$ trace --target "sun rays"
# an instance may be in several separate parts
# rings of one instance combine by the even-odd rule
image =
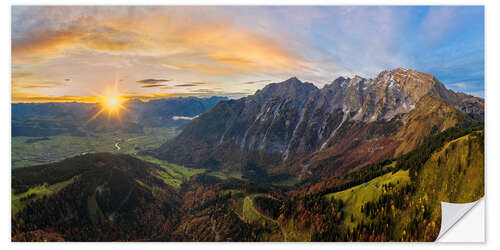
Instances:
[[[88,122],[89,122],[99,117],[103,113],[107,114],[108,119],[115,118],[121,122],[120,114],[127,111],[126,105],[125,107],[126,100],[121,94],[118,88],[118,83],[119,82],[115,81],[114,87],[105,91],[104,90],[104,95],[98,95],[98,103],[100,104],[100,108],[98,112],[90,118]]]
[[[108,115],[112,115],[117,116],[119,117],[121,109],[122,110],[126,110],[125,106],[124,105],[124,100],[121,96],[117,95],[111,95],[103,98],[103,101],[101,102],[102,108],[103,110],[107,111]]]

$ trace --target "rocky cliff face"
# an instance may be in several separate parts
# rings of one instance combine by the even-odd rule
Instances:
[[[270,84],[253,95],[236,100],[221,102],[190,123],[178,137],[162,146],[154,153],[158,157],[189,166],[222,167],[238,168],[250,161],[269,166],[271,171],[285,170],[297,175],[303,175],[314,169],[322,169],[327,161],[328,168],[344,172],[371,162],[386,159],[413,149],[428,136],[471,118],[482,120],[484,115],[484,100],[479,98],[448,90],[433,76],[407,69],[399,68],[391,71],[383,71],[375,79],[368,79],[357,76],[353,78],[341,77],[320,89],[310,83],[304,83],[294,77],[283,82]]]

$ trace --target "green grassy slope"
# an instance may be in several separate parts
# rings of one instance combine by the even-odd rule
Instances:
[[[48,196],[58,192],[75,181],[79,176],[75,176],[68,180],[64,181],[51,185],[43,184],[43,185],[31,188],[27,191],[22,193],[16,194],[12,191],[12,214],[14,215],[20,210],[27,204],[32,201],[40,198],[44,196]]]
[[[361,212],[361,206],[367,202],[376,200],[383,194],[388,192],[383,185],[392,184],[396,185],[398,187],[405,185],[410,181],[408,170],[401,170],[395,173],[391,172],[360,185],[351,188],[346,190],[326,195],[327,198],[334,197],[338,199],[342,199],[344,202],[344,206],[343,210],[346,216],[345,224],[347,228],[353,227],[363,220],[365,221],[369,220]],[[350,220],[352,215],[353,221]]]
[[[262,233],[262,241],[287,241],[286,233],[284,231],[281,227],[279,223],[271,218],[260,213],[254,206],[253,202],[253,198],[258,195],[250,195],[244,198],[243,207],[243,217],[247,223],[252,223],[260,225],[264,228],[268,229],[269,233]]]
[[[137,156],[141,159],[148,162],[153,163],[161,167],[163,171],[158,171],[162,180],[166,183],[174,187],[179,187],[184,181],[189,179],[192,175],[203,173],[207,170],[201,169],[189,168],[162,160],[160,160],[151,156]]]
[[[456,203],[465,203],[477,200],[484,195],[484,152],[481,148],[481,136],[485,132],[481,131],[476,133],[470,134],[447,143],[441,150],[437,152],[427,161],[419,175],[418,182],[424,184],[419,187],[418,192],[429,196],[430,199]]]
[[[464,203],[476,201],[484,195],[484,152],[483,148],[484,136],[484,131],[476,131],[445,143],[431,154],[430,158],[411,176],[410,170],[400,170],[395,173],[387,173],[363,184],[338,192],[325,195],[328,199],[332,197],[344,200],[345,219],[342,224],[346,230],[356,229],[362,222],[365,226],[370,224],[375,225],[389,223],[391,228],[390,235],[386,235],[390,240],[421,241],[433,241],[439,233],[441,214],[441,201],[456,203]],[[368,217],[362,211],[362,206],[366,206],[368,202],[376,206],[373,218]],[[409,185],[414,187],[414,191],[400,193],[401,190]],[[395,204],[397,199],[403,201],[404,205]],[[383,188],[384,185],[392,184],[392,188]],[[383,195],[386,199],[382,201]]]
[[[177,188],[184,182],[189,179],[194,175],[204,173],[208,175],[217,177],[217,178],[225,180],[225,179],[232,178],[242,180],[242,172],[238,170],[222,170],[216,171],[204,169],[194,168],[190,168],[163,160],[161,160],[152,156],[137,156],[138,158],[143,160],[160,166],[164,170],[159,172],[160,176],[164,181],[165,183]]]
[[[432,210],[431,219],[438,227],[440,224],[441,210],[440,201],[455,203],[467,203],[475,201],[481,198],[484,194],[484,150],[482,149],[483,131],[479,131],[459,138],[448,143],[439,151],[433,154],[431,158],[425,164],[417,177],[418,188],[415,196],[420,198],[415,201],[415,206],[424,205],[429,205]]]

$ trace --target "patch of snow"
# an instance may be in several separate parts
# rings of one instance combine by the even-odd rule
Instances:
[[[343,89],[346,85],[348,85],[349,82],[351,82],[347,79],[344,79],[340,85]]]
[[[270,131],[274,121],[275,121],[276,117],[277,117],[282,105],[286,102],[286,98],[285,100],[283,100],[275,110],[274,109],[273,116],[271,122],[271,123],[266,131],[265,135],[264,133],[264,139],[263,137],[262,144],[258,146],[260,150],[264,149],[265,143],[266,145],[267,137],[267,136]],[[269,107],[268,109],[269,111],[271,107]]]
[[[363,107],[361,107],[356,114],[352,119],[355,120],[360,120],[362,115],[363,109]]]
[[[394,85],[395,82],[394,81],[390,81],[389,86],[388,84],[388,88],[393,88],[395,84]]]
[[[331,134],[325,141],[322,145],[321,144],[320,150],[324,149],[328,143],[329,140],[334,137],[339,128],[341,127],[346,120],[347,118],[347,112],[349,111],[345,105],[343,105],[343,117],[341,122],[334,130]]]
[[[299,117],[299,119],[293,131],[284,154],[284,160],[286,160],[287,159],[289,155],[289,151],[290,149],[291,143],[296,133],[298,128],[303,121],[303,119],[305,115],[306,109],[307,111],[306,107],[303,107]]]

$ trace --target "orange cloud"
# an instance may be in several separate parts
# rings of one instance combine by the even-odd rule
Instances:
[[[78,47],[82,47],[94,50],[121,53],[136,53],[154,57],[168,67],[183,70],[193,70],[213,74],[237,74],[250,71],[280,71],[284,69],[297,69],[304,65],[301,58],[285,49],[283,45],[265,36],[248,31],[221,19],[217,21],[208,21],[198,17],[188,16],[181,18],[174,18],[164,13],[152,11],[145,15],[135,15],[111,14],[103,18],[81,18],[73,22],[68,28],[57,30],[39,30],[26,37],[24,41],[14,44],[12,48],[13,62],[29,61],[33,62],[40,61],[60,55],[66,50]]]
[[[13,62],[21,60],[43,60],[44,57],[51,57],[60,54],[63,50],[72,46],[83,36],[82,32],[78,32],[78,30],[72,29],[66,29],[64,30],[40,30],[33,33],[26,37],[26,41],[13,43],[12,46],[12,58]]]
[[[103,27],[88,27],[84,24],[75,23],[75,24],[67,28],[59,30],[40,30],[33,33],[23,41],[19,43],[13,43],[12,48],[12,59],[14,63],[19,62],[40,62],[60,55],[66,50],[78,47],[84,47],[90,49],[102,51],[134,51],[145,46],[141,41],[140,35],[132,32],[124,32]]]
[[[97,97],[90,97],[72,96],[68,95],[60,96],[48,96],[33,94],[29,94],[17,92],[13,94],[12,99],[12,103],[27,103],[25,102],[33,103],[56,102],[77,102],[90,103],[94,103],[98,102]]]
[[[67,86],[68,81],[62,82],[47,80],[41,79],[36,75],[31,72],[27,72],[15,70],[13,70],[12,75],[12,88],[14,93],[22,89],[48,88]]]
[[[96,96],[74,96],[70,95],[58,96],[51,96],[18,92],[12,94],[12,103],[35,103],[58,102],[70,102],[93,103],[97,103],[102,102],[104,97]],[[165,93],[143,94],[144,95],[127,92],[120,92],[125,95],[120,96],[125,100],[131,100],[138,99],[143,101],[147,101],[157,99],[177,97],[196,96],[200,96],[206,94],[229,95],[240,95],[246,93],[233,92],[213,91],[209,91],[206,89],[201,89],[199,90],[195,90],[191,92]]]

